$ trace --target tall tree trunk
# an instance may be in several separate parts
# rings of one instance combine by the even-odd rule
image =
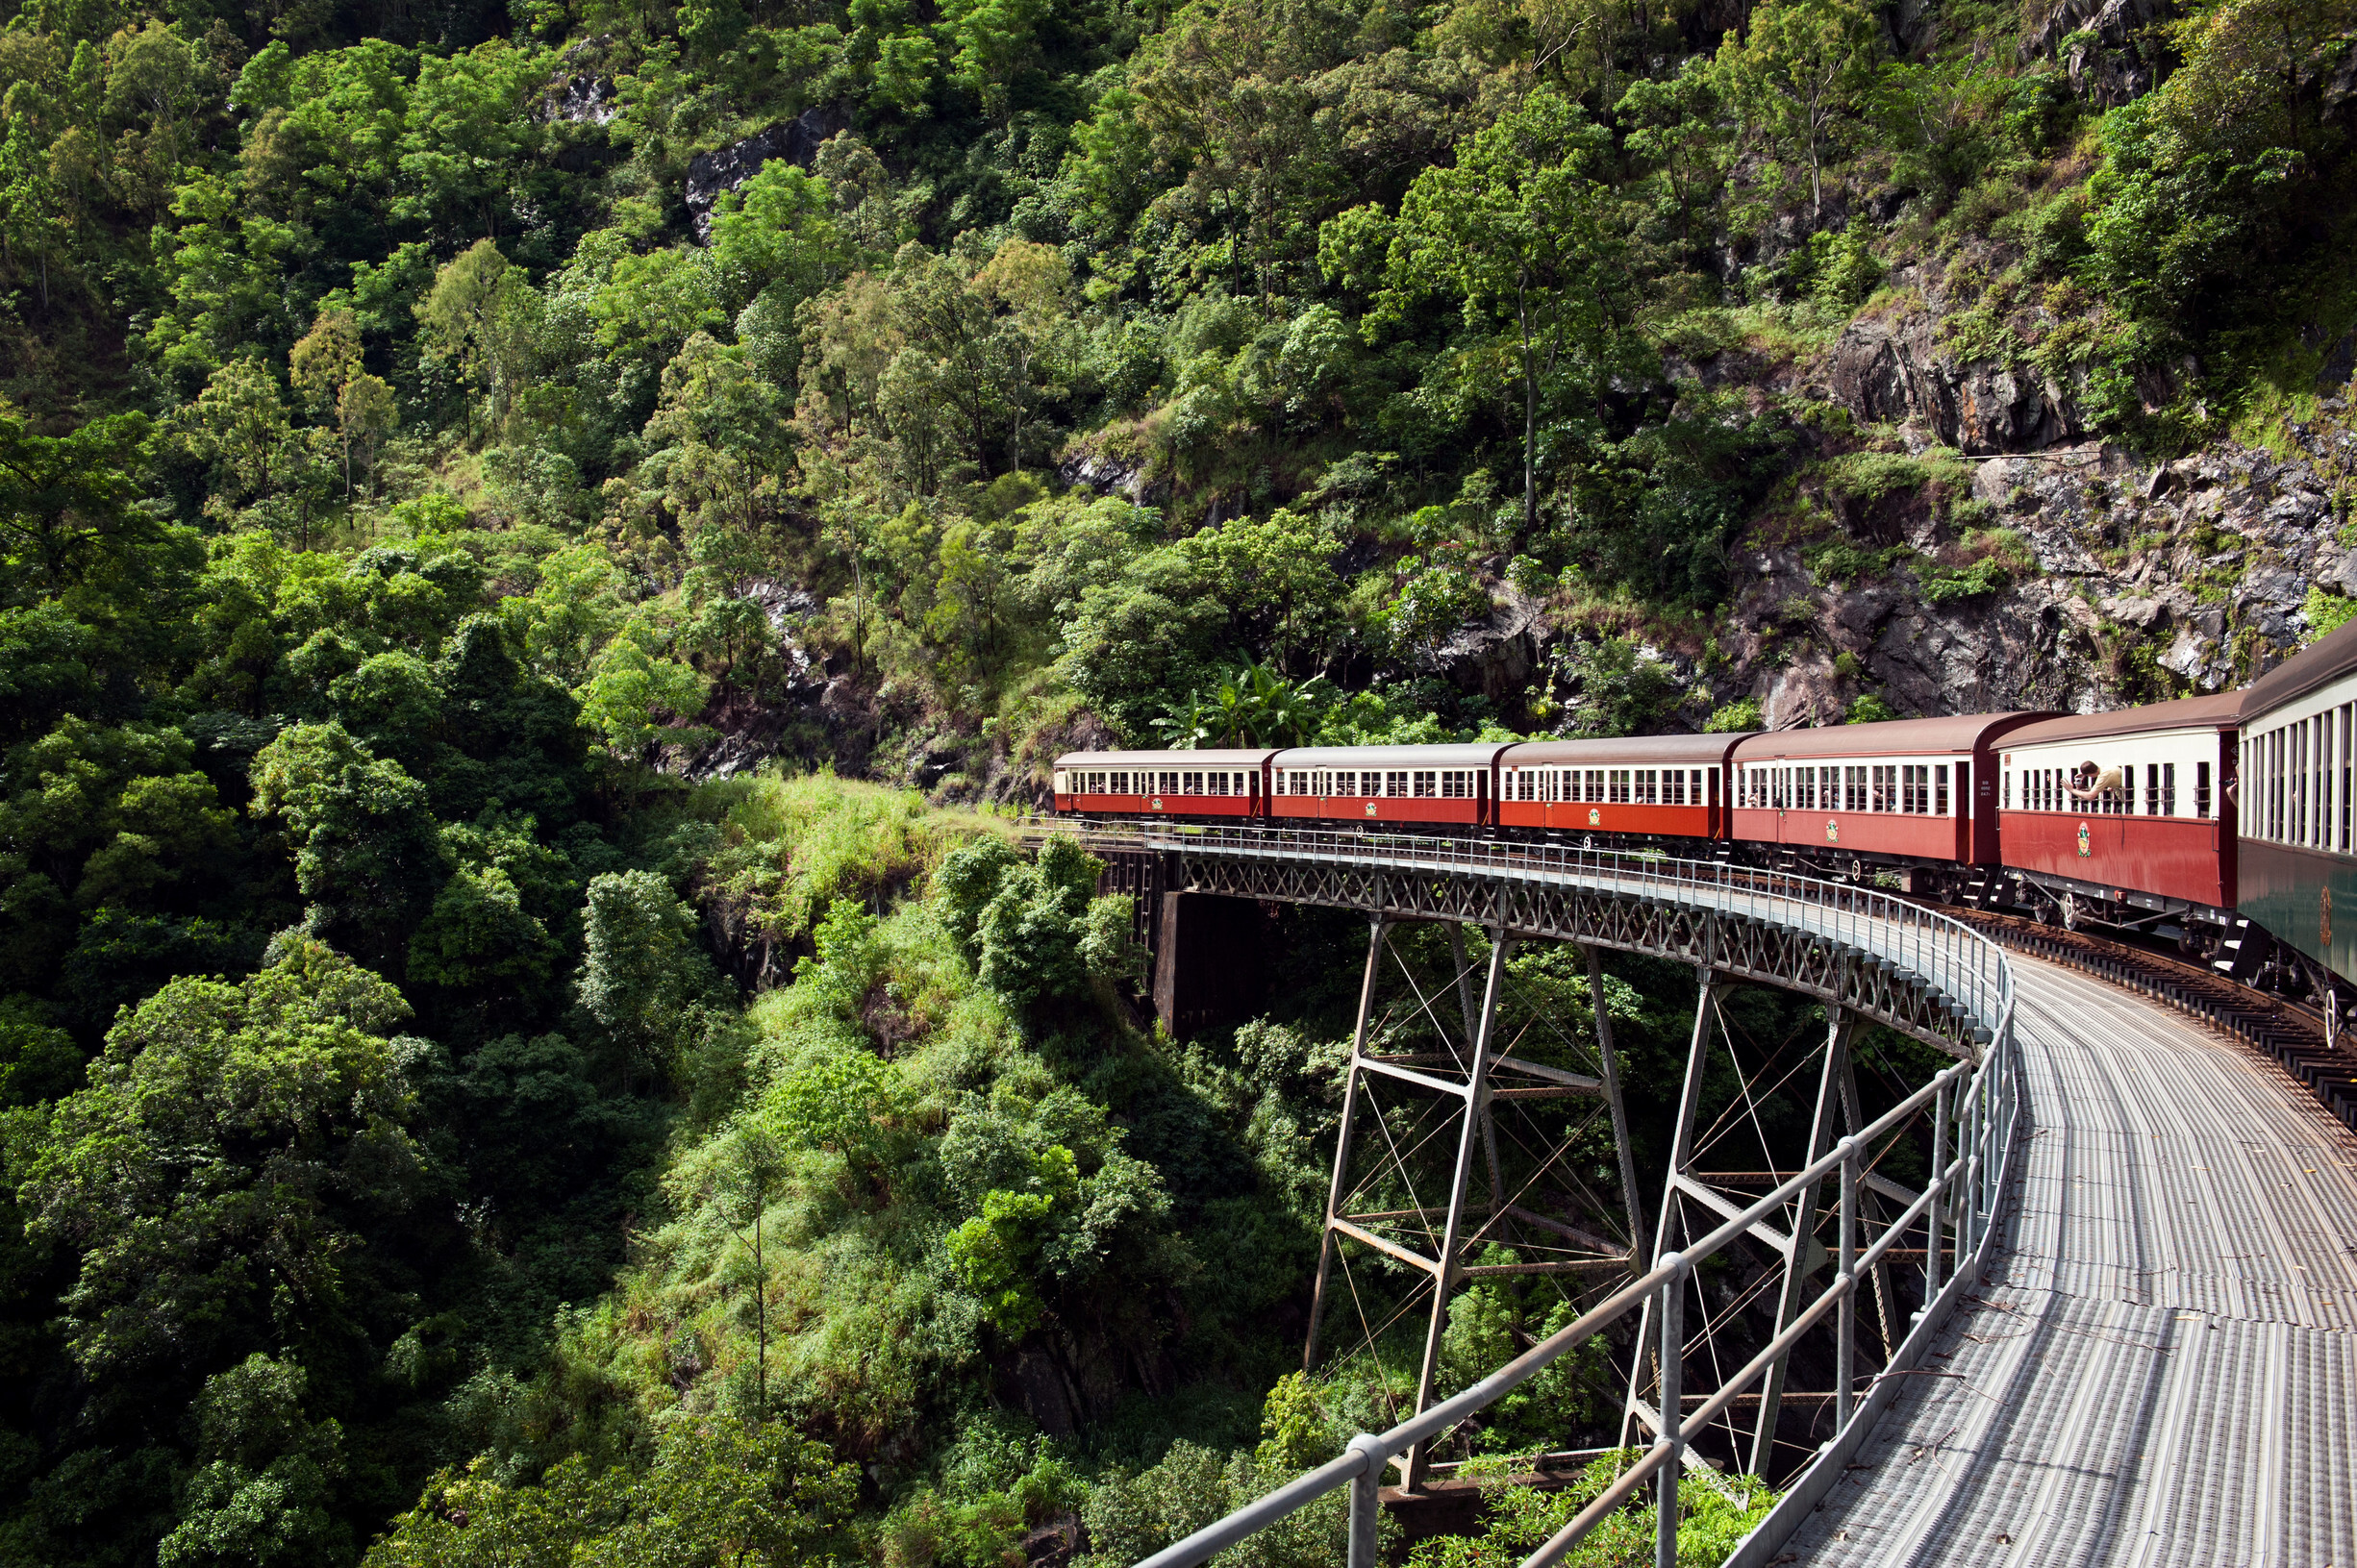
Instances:
[[[1524,423],[1522,459],[1523,495],[1523,524],[1526,539],[1536,534],[1535,471],[1535,436],[1537,396],[1535,352],[1525,281],[1517,289],[1517,318],[1520,331],[1524,389]]]

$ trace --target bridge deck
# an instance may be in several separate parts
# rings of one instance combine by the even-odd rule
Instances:
[[[1783,1550],[1800,1564],[2357,1564],[2357,1138],[2271,1061],[2167,1008],[2050,964],[2015,958],[2027,1094],[2021,1181],[2009,1203],[1997,1260],[1826,1501]]]

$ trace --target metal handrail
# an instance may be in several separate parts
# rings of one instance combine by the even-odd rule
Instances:
[[[1318,859],[1522,876],[1657,895],[1682,892],[1688,904],[1766,918],[1798,908],[1829,917],[1796,925],[1908,970],[1969,1011],[1979,1058],[1955,1064],[1684,1251],[1668,1255],[1567,1326],[1468,1388],[1379,1434],[1359,1433],[1342,1455],[1142,1560],[1138,1568],[1191,1568],[1330,1492],[1349,1485],[1349,1565],[1361,1568],[1377,1563],[1378,1485],[1390,1462],[1503,1397],[1572,1349],[1657,1297],[1661,1312],[1661,1432],[1626,1471],[1524,1561],[1523,1568],[1544,1568],[1565,1555],[1650,1479],[1658,1479],[1657,1568],[1674,1568],[1678,1481],[1688,1429],[1707,1425],[1790,1351],[1801,1335],[1853,1300],[1859,1282],[1918,1219],[1927,1223],[1925,1309],[1884,1378],[1936,1327],[1989,1246],[2020,1107],[2011,966],[1998,944],[1959,921],[1871,888],[1653,854],[1322,830],[1123,824],[1117,829],[1059,819],[1027,819],[1027,832],[1075,834],[1087,846]],[[1776,1337],[1689,1415],[1682,1408],[1684,1286],[1692,1269],[1774,1215],[1805,1187],[1837,1174],[1841,1184],[1835,1279]],[[1859,1183],[1867,1149],[1929,1108],[1935,1170],[1924,1189],[1863,1254],[1856,1249]],[[1793,1484],[1854,1445],[1861,1409],[1854,1373],[1855,1313],[1838,1315],[1835,1433]],[[1942,1284],[1943,1230],[1952,1235],[1958,1266]]]

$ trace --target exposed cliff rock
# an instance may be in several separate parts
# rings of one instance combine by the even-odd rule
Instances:
[[[2340,428],[2296,433],[2301,449],[2288,457],[2230,443],[2164,464],[2101,442],[1988,458],[1973,469],[1970,492],[1984,525],[2010,529],[2036,562],[1994,592],[1954,594],[1938,603],[1923,584],[1939,567],[1928,554],[1867,583],[1829,586],[1811,576],[1805,545],[1770,548],[1755,556],[1738,601],[1739,633],[1719,693],[1758,696],[1771,727],[1837,722],[1859,692],[1871,691],[1905,714],[2035,707],[2082,712],[2238,685],[2262,673],[2306,639],[2308,592],[2357,594],[2357,556],[2334,504],[2335,476],[2357,464],[2357,436]]]
[[[1828,377],[1833,397],[1866,422],[1916,426],[1942,444],[1969,455],[2038,451],[2074,439],[2083,433],[2067,389],[2011,366],[1988,362],[1956,362],[1937,348],[1932,316],[1920,311],[1894,322],[1860,318],[1843,331],[1829,359]]]
[[[2127,102],[2156,86],[2163,63],[2161,40],[2155,26],[2173,9],[2158,0],[2065,0],[2022,37],[2022,59],[2049,58],[2061,64],[2080,96],[2107,108]]]
[[[771,159],[782,159],[807,169],[819,145],[848,127],[848,114],[840,105],[811,108],[792,120],[781,122],[725,147],[695,156],[690,162],[684,195],[699,242],[708,238],[712,212],[721,193],[739,188]]]

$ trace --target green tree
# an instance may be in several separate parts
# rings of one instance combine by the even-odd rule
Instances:
[[[15,603],[130,578],[168,537],[152,513],[138,506],[139,492],[135,475],[143,462],[152,428],[143,415],[128,414],[93,418],[66,436],[32,435],[21,420],[0,416],[0,591]]]
[[[538,1484],[508,1485],[495,1479],[490,1464],[480,1459],[464,1474],[444,1472],[365,1559],[366,1568],[514,1568],[579,1562],[659,1563],[674,1568],[790,1568],[843,1559],[852,1552],[846,1530],[858,1495],[859,1470],[778,1422],[750,1427],[733,1419],[702,1418],[668,1424],[644,1473],[595,1469],[580,1455],[563,1460]]]
[[[274,478],[282,481],[290,430],[286,405],[274,374],[257,359],[239,356],[214,371],[192,410],[199,450],[217,463],[220,472],[233,482],[232,496],[266,497],[274,491]]]
[[[493,431],[503,428],[507,411],[528,369],[539,300],[523,276],[487,237],[437,270],[432,289],[414,307],[429,355],[452,365],[464,385],[482,386],[489,391]]]
[[[113,1030],[85,1087],[59,1103],[22,1157],[19,1195],[33,1231],[70,1249],[76,1277],[61,1300],[63,1338],[82,1374],[100,1389],[185,1390],[241,1362],[259,1345],[295,1356],[341,1356],[387,1303],[373,1298],[392,1258],[371,1261],[362,1249],[379,1226],[420,1201],[437,1178],[412,1129],[418,1108],[389,1033],[409,1011],[395,988],[313,938],[292,938],[267,968],[237,984],[189,976],[169,983]]]
[[[196,1470],[188,1482],[178,1524],[157,1546],[158,1568],[271,1568],[349,1559],[353,1553],[350,1527],[335,1516],[336,1483],[345,1476],[339,1422],[307,1420],[303,1407],[309,1376],[303,1367],[256,1352],[239,1364],[209,1378],[193,1407],[198,1435]]]
[[[1424,170],[1403,199],[1389,247],[1385,282],[1375,320],[1396,319],[1417,299],[1437,293],[1461,300],[1468,326],[1502,321],[1511,335],[1520,394],[1524,531],[1537,531],[1540,428],[1542,392],[1559,374],[1576,368],[1594,393],[1617,367],[1626,314],[1628,261],[1600,169],[1606,139],[1571,101],[1542,88],[1460,148],[1454,166]]]
[[[1843,137],[1872,82],[1876,30],[1871,12],[1854,0],[1765,0],[1753,12],[1747,34],[1726,38],[1716,62],[1728,94],[1751,126],[1763,128],[1788,155],[1805,162],[1809,172],[1812,218],[1822,216],[1823,164],[1843,148]]]
[[[663,878],[650,871],[601,874],[589,883],[583,916],[584,957],[574,988],[583,1008],[623,1047],[625,1077],[631,1063],[644,1063],[659,1072],[667,1071],[697,1024],[691,1010],[715,1000],[723,984],[695,938],[696,917]]]
[[[379,965],[389,965],[400,956],[406,935],[425,911],[445,874],[438,830],[427,804],[427,788],[394,760],[377,758],[338,722],[291,726],[256,755],[251,774],[253,814],[282,817],[296,847],[296,885],[311,903],[310,924],[322,935],[345,939]]]

